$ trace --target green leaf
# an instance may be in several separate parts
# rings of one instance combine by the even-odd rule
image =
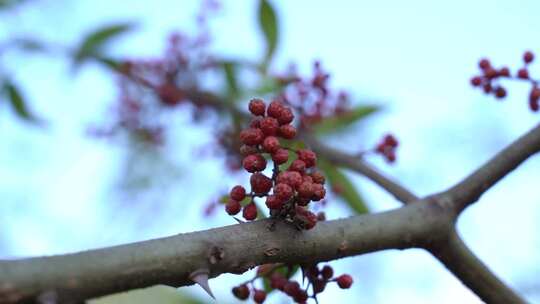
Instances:
[[[24,2],[28,1],[26,0],[0,0],[0,10],[8,9],[12,7],[13,6],[21,4]]]
[[[4,90],[6,91],[8,99],[12,108],[18,117],[28,122],[36,123],[40,121],[31,113],[26,104],[26,102],[22,94],[18,88],[15,84],[7,81],[4,85]]]
[[[284,147],[289,147],[289,149],[294,150],[304,149],[306,147],[305,146],[304,142],[296,140],[292,140],[280,139],[280,145]],[[283,164],[279,165],[279,167],[280,171],[284,171],[288,169],[292,163],[292,162],[298,158],[296,154],[290,151],[289,152],[289,156],[287,161]]]
[[[106,67],[114,71],[118,71],[121,69],[122,65],[123,64],[119,61],[115,59],[104,57],[95,57],[95,59]]]
[[[362,119],[379,110],[379,107],[375,106],[359,106],[349,110],[341,114],[322,119],[322,120],[314,124],[314,129],[317,134],[322,135],[337,132],[342,130],[350,126],[354,123]]]
[[[263,66],[265,70],[272,58],[277,45],[278,37],[278,27],[276,14],[274,9],[268,1],[269,0],[260,0],[258,10],[259,26],[264,36],[265,41],[266,45],[266,49],[265,56],[263,60]]]
[[[133,29],[134,25],[133,23],[118,23],[120,24],[109,25],[98,29],[88,34],[81,42],[79,47],[75,53],[74,58],[76,64],[80,63],[84,60],[90,58],[103,58],[103,55],[101,53],[104,47],[111,41],[121,35]]]
[[[323,159],[319,158],[317,162],[317,165],[324,173],[335,194],[339,195],[349,206],[353,210],[358,214],[368,213],[369,211],[364,200],[356,188],[342,170],[334,166],[329,162]]]
[[[142,289],[137,289],[121,293],[111,295],[87,301],[88,304],[139,304],[148,303],[171,304],[205,304],[210,302],[203,301],[177,289],[169,286],[161,285],[151,287]]]
[[[228,97],[232,100],[239,96],[239,88],[237,78],[237,65],[235,62],[229,61],[223,61],[222,64],[224,74],[227,85],[227,93]]]

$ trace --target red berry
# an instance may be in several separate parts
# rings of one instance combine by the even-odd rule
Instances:
[[[343,289],[347,289],[350,288],[353,282],[353,280],[351,276],[347,274],[345,274],[340,276],[339,276],[336,280],[339,287]]]
[[[308,205],[310,203],[311,199],[312,198],[300,197],[299,197],[297,201],[297,205],[300,206],[304,206],[304,207]]]
[[[274,195],[279,199],[283,201],[285,201],[289,199],[293,196],[294,192],[292,188],[288,184],[282,183],[278,183],[274,188]]]
[[[233,187],[230,192],[230,197],[234,200],[238,201],[242,201],[245,197],[246,196],[246,192],[244,187],[240,185],[237,185]]]
[[[280,145],[279,141],[276,137],[272,136],[269,136],[264,139],[262,146],[265,151],[269,153],[273,153],[277,151],[280,147]]]
[[[328,280],[332,278],[334,273],[332,267],[328,265],[325,265],[321,271],[323,279]]]
[[[395,162],[396,158],[395,150],[391,149],[386,151],[385,151],[384,155],[387,161],[387,162],[391,163]]]
[[[484,71],[484,75],[489,79],[493,79],[497,77],[498,76],[498,72],[493,68],[492,69],[491,67],[485,70]]]
[[[495,94],[496,98],[502,99],[503,98],[507,95],[507,94],[506,90],[502,87],[497,87],[495,90]]]
[[[293,171],[286,171],[278,174],[277,181],[277,183],[284,183],[296,189],[302,182],[302,177],[299,172]]]
[[[303,216],[305,217],[304,222],[304,229],[309,230],[315,227],[317,222],[317,215],[311,212],[312,211],[307,211],[305,215]]]
[[[275,118],[279,118],[281,114],[281,111],[285,108],[283,104],[277,101],[272,101],[269,105],[267,111],[268,116]]]
[[[279,129],[279,135],[284,138],[287,139],[292,139],[296,136],[296,132],[297,132],[295,127],[291,125],[281,125]]]
[[[270,209],[281,209],[281,208],[283,205],[283,201],[276,196],[274,195],[268,195],[266,199],[266,206]]]
[[[242,145],[240,148],[240,153],[244,156],[251,155],[249,154],[254,154],[258,152],[256,147],[246,145]]]
[[[523,69],[518,70],[518,78],[524,79],[528,79],[529,78],[529,74],[527,69],[525,68],[521,68]]]
[[[269,192],[272,187],[272,180],[268,177],[261,173],[257,172],[257,173],[252,174],[250,178],[250,183],[252,191],[257,194],[265,194]]]
[[[538,101],[540,98],[540,88],[539,88],[535,86],[531,89],[529,97],[530,100]]]
[[[280,117],[277,117],[279,124],[283,125],[288,124],[292,122],[294,118],[294,115],[291,109],[289,108],[283,108],[279,116]]]
[[[263,100],[261,99],[256,98],[251,100],[248,107],[250,112],[254,115],[259,116],[264,116],[265,110],[266,110],[266,106]]]
[[[306,168],[306,165],[304,161],[297,159],[293,161],[288,169],[288,170],[292,171],[296,171],[300,173],[303,173]]]
[[[304,270],[305,274],[310,281],[311,281],[316,278],[317,278],[319,274],[319,270],[317,266],[315,265],[313,265]]]
[[[482,78],[478,76],[471,78],[471,80],[470,81],[473,86],[477,87],[481,85],[482,83]]]
[[[529,102],[529,109],[530,107],[531,111],[536,112],[539,110],[540,106],[539,102],[537,101],[539,100],[534,100],[530,99]]]
[[[314,201],[318,201],[324,198],[326,193],[326,191],[323,186],[324,185],[318,184],[312,184],[314,189],[313,192],[314,193],[311,199]]]
[[[319,278],[316,278],[316,279],[312,281],[314,293],[320,293],[324,291],[326,285],[326,281]]]
[[[234,296],[241,300],[244,300],[248,299],[250,293],[249,288],[245,285],[242,285],[235,287],[232,289],[232,294],[233,292]]]
[[[289,281],[284,285],[283,290],[286,294],[290,296],[294,296],[300,289],[300,286],[298,282],[294,281]]]
[[[306,292],[307,291],[302,290],[298,290],[293,297],[294,301],[297,303],[303,303],[308,300],[308,296]]]
[[[316,226],[317,220],[317,215],[316,215],[310,211],[302,207],[297,205],[295,208],[295,216],[296,220],[300,222],[302,224],[303,228],[307,230],[311,229]]]
[[[260,128],[264,134],[268,136],[269,135],[271,136],[276,135],[279,128],[279,123],[276,118],[270,117],[266,117],[261,120],[260,124]]]
[[[168,106],[174,106],[180,103],[183,99],[185,97],[183,92],[177,88],[175,84],[169,83],[165,83],[157,88],[157,93],[162,103]]]
[[[532,52],[528,51],[526,51],[523,56],[523,60],[526,64],[531,63],[534,59],[534,54]]]
[[[252,202],[251,202],[243,208],[243,216],[246,220],[251,221],[256,219],[257,215],[257,209],[256,205]]]
[[[302,149],[297,151],[298,157],[301,160],[305,162],[306,166],[306,168],[309,168],[315,166],[316,162],[316,155],[313,151],[306,149]]]
[[[259,171],[263,171],[266,167],[266,161],[264,157],[260,154],[251,154],[247,156],[246,156],[243,161],[243,166],[245,170],[251,173]]]
[[[499,73],[500,76],[504,77],[508,77],[510,76],[510,72],[509,68],[505,67],[504,67],[500,69],[498,73]]]
[[[491,92],[492,88],[491,84],[490,83],[486,83],[483,85],[483,89],[484,93],[488,94],[489,93]]]
[[[393,135],[389,134],[385,136],[383,141],[385,145],[387,145],[394,148],[398,146],[398,142],[396,138]]]
[[[491,67],[490,61],[489,60],[484,58],[479,61],[479,67],[483,70],[487,69]]]
[[[286,149],[280,148],[276,151],[276,152],[272,154],[272,160],[273,160],[275,164],[279,165],[284,163],[288,161],[288,152]]]
[[[245,144],[251,146],[261,144],[264,138],[264,134],[262,130],[261,132],[261,129],[252,128],[248,128],[240,132],[240,140]]]
[[[257,272],[256,270],[257,276],[264,276],[266,275],[273,269],[274,265],[275,264],[263,264],[258,267],[257,268]]]
[[[254,302],[259,304],[264,302],[266,298],[266,293],[264,291],[255,289],[254,292],[253,298]]]
[[[309,182],[304,182],[298,187],[297,192],[298,190],[298,194],[301,198],[305,198],[310,199],[314,194],[314,190],[313,183]]]
[[[317,171],[312,173],[311,172],[311,177],[314,183],[320,184],[324,184],[325,182],[325,178],[323,174]]]
[[[313,179],[310,175],[306,174],[305,173],[302,177],[302,181],[305,182],[313,183]]]
[[[225,207],[226,211],[229,215],[235,215],[239,213],[241,208],[241,206],[239,202],[235,200],[229,200]]]
[[[318,213],[317,216],[317,221],[324,221],[326,220],[326,216],[325,212],[322,211]]]
[[[256,128],[256,129],[260,128],[260,123],[262,119],[263,118],[257,117],[253,119],[252,119],[249,124],[249,128]]]
[[[282,275],[276,272],[274,273],[273,273],[270,279],[270,286],[275,289],[283,290],[284,287],[287,283],[287,279]]]

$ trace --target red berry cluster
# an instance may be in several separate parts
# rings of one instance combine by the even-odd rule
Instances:
[[[532,111],[536,112],[540,110],[540,94],[539,81],[530,77],[528,67],[534,60],[534,54],[527,50],[523,55],[523,65],[516,73],[512,73],[508,67],[496,68],[492,66],[491,62],[487,59],[481,59],[478,64],[481,71],[481,74],[471,78],[470,82],[475,87],[482,88],[485,93],[494,95],[497,99],[504,99],[507,95],[507,90],[501,85],[499,83],[501,79],[509,79],[529,82],[531,85],[529,96],[529,107]]]
[[[314,171],[316,163],[316,156],[314,152],[308,149],[293,150],[282,145],[279,138],[292,140],[296,135],[296,128],[290,124],[294,118],[292,110],[278,101],[271,102],[267,108],[264,101],[260,99],[252,99],[249,104],[249,110],[255,117],[251,122],[248,127],[240,132],[240,138],[243,144],[240,150],[244,158],[242,162],[243,167],[247,172],[252,173],[250,178],[251,192],[247,193],[244,187],[237,185],[231,189],[229,202],[225,206],[226,212],[230,215],[237,215],[242,209],[242,214],[245,219],[250,221],[256,219],[258,211],[254,201],[254,197],[266,197],[266,205],[270,210],[270,216],[277,218],[282,218],[294,223],[302,229],[310,229],[314,227],[317,221],[317,216],[306,208],[310,201],[319,201],[325,197],[326,193],[324,186],[325,178],[320,172]],[[266,154],[273,162],[273,173],[271,177],[267,176],[263,173],[267,166]],[[296,153],[296,158],[289,163],[287,168],[279,168],[291,159],[290,152]],[[250,199],[243,208],[241,202],[246,198]]]
[[[190,102],[196,106],[192,117],[196,118],[202,115],[209,106],[203,101],[195,100],[190,92],[199,90],[200,78],[208,77],[207,73],[212,72],[219,67],[209,49],[209,35],[207,23],[207,17],[219,8],[212,0],[203,0],[198,15],[198,32],[193,36],[175,32],[170,34],[163,54],[155,58],[138,58],[124,61],[118,68],[118,83],[119,95],[110,115],[114,119],[104,126],[90,129],[92,135],[103,137],[117,136],[121,132],[127,132],[133,139],[150,144],[159,145],[166,143],[166,135],[167,123],[171,110],[184,103]]]
[[[307,125],[318,122],[325,117],[342,115],[346,113],[349,107],[348,95],[342,91],[337,92],[329,86],[329,80],[330,76],[322,67],[319,61],[314,63],[313,75],[306,77],[301,77],[293,70],[289,72],[289,75],[278,78],[287,85],[280,96],[280,100],[296,109],[301,115],[300,120],[303,125]]]
[[[386,160],[387,162],[391,163],[395,162],[396,158],[396,150],[399,144],[399,143],[396,138],[392,135],[391,134],[387,134],[377,145],[375,149],[376,154],[381,154]]]
[[[289,279],[293,273],[293,267],[269,264],[265,264],[258,267],[256,275],[254,278],[232,289],[234,296],[241,300],[249,299],[250,289],[253,294],[253,300],[257,303],[263,303],[266,298],[266,292],[258,289],[254,286],[254,282],[258,279],[268,280],[270,288],[269,291],[278,290],[291,298],[296,303],[306,303],[309,298],[317,300],[317,295],[321,293],[325,290],[327,284],[331,282],[336,282],[341,289],[347,289],[351,287],[353,280],[347,273],[334,278],[334,272],[331,266],[327,265],[320,269],[315,265],[307,268],[302,268],[303,276],[308,282],[304,289],[298,281]],[[311,287],[311,294],[308,292]]]

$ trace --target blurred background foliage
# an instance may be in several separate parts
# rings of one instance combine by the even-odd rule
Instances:
[[[349,152],[362,153],[382,169],[423,194],[444,188],[467,172],[538,119],[529,117],[503,127],[501,109],[466,104],[473,94],[452,95],[452,90],[464,91],[469,74],[463,70],[473,70],[476,58],[498,46],[482,42],[438,67],[444,59],[456,55],[452,46],[439,54],[430,39],[469,43],[468,36],[456,37],[435,33],[387,45],[384,28],[379,35],[364,27],[358,37],[354,17],[362,9],[389,18],[395,14],[402,18],[411,12],[393,8],[391,13],[363,4],[344,3],[327,16],[323,5],[305,3],[290,7],[278,1],[254,0],[236,13],[232,3],[207,0],[183,5],[166,1],[155,5],[161,10],[182,10],[181,17],[152,11],[141,2],[109,4],[103,1],[81,4],[80,10],[91,8],[86,14],[100,15],[100,8],[118,12],[137,10],[167,24],[130,45],[148,26],[130,14],[111,14],[104,18],[88,18],[70,30],[73,20],[61,21],[62,13],[42,17],[48,13],[77,8],[73,3],[34,0],[0,1],[0,41],[0,104],[3,132],[9,147],[2,156],[3,203],[1,217],[0,256],[9,257],[79,250],[233,223],[225,216],[220,204],[230,185],[244,183],[246,175],[239,171],[238,132],[244,123],[240,114],[251,97],[286,98],[297,110],[297,115],[319,138]],[[381,268],[408,273],[402,261],[426,259],[422,252],[410,252],[401,257],[366,258],[355,264],[339,264],[357,271],[359,286],[348,295],[330,290],[327,297],[391,303],[404,295],[421,302],[443,295],[451,296],[462,286],[451,279],[441,279],[436,287],[432,275],[417,276],[413,293],[396,278],[391,281]],[[389,197],[366,181],[321,159],[319,164],[331,186],[327,211],[329,218],[383,210],[398,206]],[[205,303],[207,299],[197,291],[161,286],[97,300],[93,303],[149,303]],[[391,130],[407,143],[395,169],[389,169],[384,160],[371,152],[379,138]],[[507,274],[515,285],[525,286],[531,298],[538,294],[535,284],[540,273],[539,267],[528,269],[523,263],[516,273]],[[351,70],[340,78],[336,71],[337,82],[350,90],[338,90],[330,81],[326,60],[338,63],[336,70]],[[463,227],[476,241],[487,235],[469,230],[486,210],[478,210]],[[419,1],[410,7],[420,7],[422,17],[441,9]],[[536,231],[538,215],[537,207],[530,207],[535,218],[524,223],[522,229]],[[359,49],[350,40],[365,40],[365,54],[349,54],[347,48]],[[539,240],[524,236],[522,250],[538,249]],[[481,255],[487,255],[500,239],[477,245]],[[494,266],[518,259],[509,253],[501,258],[488,259]],[[232,23],[233,31],[223,35],[214,23]],[[230,296],[229,275],[219,283],[222,294]],[[232,19],[249,17],[250,28],[239,27]],[[508,48],[518,54],[527,40],[512,43]],[[456,5],[470,14],[481,10],[481,6]],[[505,208],[497,204],[491,212],[494,222]],[[342,24],[336,19],[349,9],[349,24]],[[23,192],[26,184],[41,184],[38,191]],[[516,107],[503,110],[519,118],[524,115]],[[458,296],[472,303],[476,298],[463,290]],[[387,25],[389,31],[399,35],[398,22]],[[437,263],[431,264],[437,275],[447,275]],[[384,292],[385,281],[394,286],[392,295]],[[289,38],[297,26],[301,31],[296,40]],[[532,264],[538,258],[528,255],[522,260]],[[456,71],[449,68],[460,61],[464,68]],[[35,235],[44,226],[47,239]],[[523,25],[515,23],[509,32],[521,30]],[[451,89],[460,77],[465,85]],[[517,179],[508,186],[520,191]],[[449,35],[465,32],[458,26]],[[368,45],[380,42],[382,50]],[[306,41],[318,41],[320,45],[308,45]],[[57,170],[35,172],[56,166]],[[516,212],[526,212],[524,207],[516,207]],[[451,10],[450,20],[459,14]],[[540,29],[538,21],[530,30]],[[370,77],[383,84],[375,86]],[[64,229],[77,226],[72,233]],[[519,10],[511,18],[522,16]],[[512,197],[512,191],[500,197]],[[341,29],[330,26],[335,21]],[[45,202],[38,202],[43,192]],[[370,96],[381,96],[377,102]],[[529,199],[538,201],[538,194]]]

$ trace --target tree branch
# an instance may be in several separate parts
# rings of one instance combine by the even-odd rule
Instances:
[[[483,193],[529,157],[540,150],[540,126],[538,126],[514,142],[461,182],[449,190],[427,199],[456,218],[467,205],[474,203],[479,197]],[[427,249],[452,273],[465,285],[487,303],[526,303],[523,299],[504,283],[465,245],[453,227],[449,231],[448,237],[429,245]],[[397,183],[387,178],[359,158],[325,146],[312,137],[305,136],[306,141],[319,153],[335,163],[353,170],[367,177],[395,196],[399,200],[405,204],[418,200],[417,196]]]
[[[485,302],[491,304],[526,303],[523,299],[504,283],[494,274],[490,270],[481,260],[474,255],[453,229],[446,241],[437,244],[429,250],[450,271],[465,285],[468,287]]]
[[[319,155],[329,160],[336,165],[345,167],[354,171],[366,177],[371,180],[391,194],[399,201],[405,204],[418,200],[418,197],[404,187],[384,175],[364,161],[358,156],[351,155],[338,150],[323,144],[307,132],[302,132],[302,139]]]
[[[62,303],[84,299],[156,284],[179,286],[194,284],[188,277],[195,271],[207,269],[211,278],[223,273],[241,273],[259,264],[280,262],[293,264],[326,261],[386,249],[401,249],[426,246],[445,236],[453,220],[427,202],[415,204],[395,210],[377,214],[363,215],[344,219],[318,223],[315,229],[307,231],[299,231],[284,222],[276,222],[272,231],[272,220],[263,220],[142,242],[72,254],[10,261],[0,261],[0,303],[32,302],[43,293],[54,293]]]
[[[313,231],[298,231],[284,223],[278,222],[273,226],[271,220],[265,220],[131,244],[73,254],[8,261],[0,261],[0,303],[33,302],[42,294],[54,293],[61,302],[73,302],[121,291],[158,284],[178,286],[193,284],[190,274],[207,270],[211,278],[223,273],[241,273],[259,264],[280,262],[294,264],[326,261],[385,249],[426,248],[466,285],[482,299],[490,303],[525,303],[522,299],[496,277],[464,244],[454,230],[455,220],[461,211],[474,202],[489,188],[533,154],[540,150],[540,126],[537,127],[516,141],[464,180],[445,192],[420,200],[410,191],[382,174],[358,157],[338,151],[319,142],[307,132],[300,133],[312,149],[335,164],[346,167],[367,177],[382,187],[403,203],[414,203],[393,211],[319,223]],[[190,98],[203,105],[227,110],[241,118],[246,115],[233,107],[225,106],[219,99],[211,94],[190,94]]]
[[[485,164],[453,187],[445,192],[446,200],[451,201],[454,206],[456,214],[460,212],[471,204],[477,201],[484,192],[490,188],[509,173],[515,169],[529,157],[534,154],[540,151],[540,125],[537,126],[516,140],[496,155]]]

